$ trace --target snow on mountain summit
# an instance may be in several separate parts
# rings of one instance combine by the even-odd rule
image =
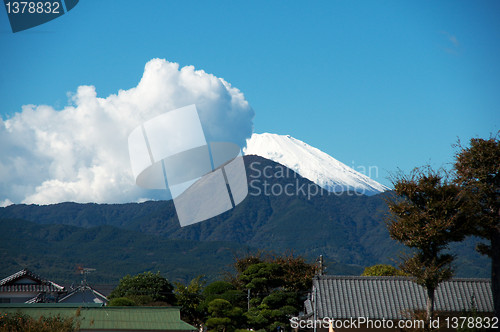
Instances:
[[[355,191],[369,195],[373,195],[390,189],[379,183],[349,167],[318,149],[288,135],[280,135],[268,133],[258,134],[254,133],[250,139],[247,139],[247,147],[243,150],[245,155],[257,155],[277,162],[289,168],[327,190],[332,192],[347,191]]]

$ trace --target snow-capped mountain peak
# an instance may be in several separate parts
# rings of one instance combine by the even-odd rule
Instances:
[[[323,188],[329,191],[335,192],[342,191],[355,191],[369,195],[373,195],[390,189],[342,163],[324,152],[288,135],[280,135],[268,133],[262,134],[253,134],[251,138],[247,140],[247,147],[243,150],[245,155],[257,155],[277,162],[289,168]]]

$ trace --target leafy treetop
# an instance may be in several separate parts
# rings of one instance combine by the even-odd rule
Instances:
[[[173,290],[174,288],[172,284],[158,272],[157,273],[145,272],[133,276],[127,275],[121,279],[118,285],[111,293],[109,297],[110,300],[114,298],[125,297],[130,299],[139,305],[168,304],[173,305],[177,302]]]

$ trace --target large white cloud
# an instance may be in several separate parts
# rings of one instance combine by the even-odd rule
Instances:
[[[180,69],[178,64],[159,59],[153,59],[146,64],[143,76],[138,85],[128,90],[122,90],[105,98],[98,98],[94,86],[80,86],[72,98],[73,105],[57,110],[50,106],[26,105],[10,119],[0,121],[0,205],[6,205],[12,202],[21,203],[49,204],[66,201],[103,203],[136,201],[147,198],[160,198],[165,194],[142,190],[135,185],[130,166],[127,143],[127,137],[132,130],[145,121],[164,112],[192,104],[197,106],[207,139],[213,141],[231,141],[243,146],[245,139],[251,136],[254,113],[241,92],[222,79],[188,65]]]

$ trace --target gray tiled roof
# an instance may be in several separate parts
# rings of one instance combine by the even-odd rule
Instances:
[[[42,292],[62,292],[65,291],[61,289],[52,285],[53,284],[37,284],[39,285],[31,284],[24,284],[22,285],[14,285],[0,286],[0,293],[7,292],[25,293]]]
[[[365,317],[375,319],[404,319],[409,310],[425,310],[426,298],[426,290],[407,277],[357,277],[335,276],[318,276],[313,281],[313,285],[317,290],[316,296],[317,302],[317,318],[325,317],[338,319],[345,318]],[[471,309],[471,304],[473,301],[475,309],[481,312],[493,312],[493,303],[490,279],[453,279],[440,284],[436,291],[435,298],[435,311],[458,312]],[[312,315],[313,302],[305,303],[307,313]]]
[[[0,281],[0,292],[60,292],[64,291],[64,287],[53,282],[48,280],[43,279],[29,270],[27,269],[23,269],[1,280]],[[29,278],[36,282],[36,284],[19,284],[15,282],[20,279],[25,277]]]
[[[94,298],[95,299],[102,302],[107,303],[108,300],[107,297],[97,291],[91,287],[87,285],[83,286],[79,286],[74,290],[70,292],[69,293],[59,300],[59,302],[67,302],[71,297],[80,293],[81,294],[85,293],[88,298],[85,302],[91,302],[89,301],[95,302]]]
[[[27,269],[23,269],[1,280],[0,281],[0,286],[2,286],[10,283],[20,278],[25,276],[29,277],[34,280],[42,280],[39,277]]]

